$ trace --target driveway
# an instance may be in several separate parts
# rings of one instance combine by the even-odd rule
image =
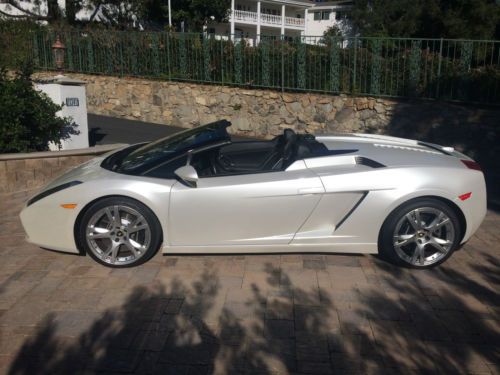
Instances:
[[[122,143],[131,144],[156,140],[184,129],[177,127],[165,125],[149,123],[140,121],[92,114],[88,114],[89,142],[91,146],[105,144],[111,144]]]
[[[144,142],[148,142],[156,140],[187,129],[173,126],[158,124],[126,119],[92,114],[88,114],[89,138],[89,146],[113,144],[132,144]],[[234,135],[230,138],[237,141],[248,140],[253,138],[239,135]]]
[[[15,374],[137,373],[142,374],[292,374],[368,373],[372,374],[431,373],[451,373],[498,374],[500,370],[500,214],[491,211],[475,237],[439,269],[420,271],[397,268],[373,256],[317,255],[156,256],[148,263],[137,268],[114,270],[100,266],[87,257],[50,252],[25,243],[17,214],[30,191],[0,196],[3,214],[0,221],[0,372]]]

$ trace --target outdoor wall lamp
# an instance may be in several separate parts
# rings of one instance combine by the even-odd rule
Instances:
[[[56,68],[60,71],[62,71],[64,67],[65,49],[66,49],[65,45],[61,42],[59,35],[57,35],[56,38],[55,42],[53,43],[52,47],[54,58]]]

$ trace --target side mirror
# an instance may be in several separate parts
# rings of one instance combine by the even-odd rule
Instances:
[[[177,176],[189,186],[192,187],[196,187],[198,179],[199,179],[197,172],[194,167],[190,165],[186,165],[179,168],[174,172],[176,176]]]

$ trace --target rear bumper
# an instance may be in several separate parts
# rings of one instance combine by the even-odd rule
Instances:
[[[470,181],[472,189],[470,190],[472,193],[470,198],[463,201],[458,198],[454,201],[464,214],[466,222],[466,230],[461,242],[463,244],[471,238],[477,230],[486,216],[487,210],[487,199],[486,186],[483,174],[480,172],[475,172],[472,181]]]

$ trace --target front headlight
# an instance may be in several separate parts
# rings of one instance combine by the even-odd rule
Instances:
[[[27,205],[28,206],[29,206],[38,201],[52,194],[62,190],[83,183],[80,181],[71,181],[44,191],[28,200]]]

